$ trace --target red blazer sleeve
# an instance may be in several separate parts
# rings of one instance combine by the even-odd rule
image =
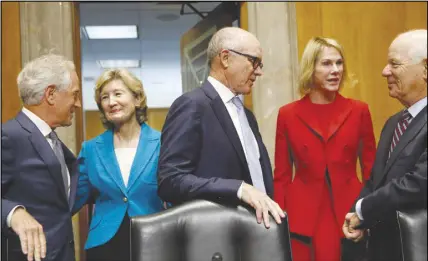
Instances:
[[[282,110],[280,110],[278,115],[277,122],[276,138],[275,151],[275,159],[274,182],[274,199],[279,205],[283,209],[285,209],[285,193],[287,186],[291,183],[292,179],[292,170],[293,162],[292,155],[289,144],[288,139],[287,131],[285,122],[286,122],[285,116]]]
[[[376,149],[376,144],[374,134],[372,121],[369,109],[367,104],[363,104],[362,119],[362,123],[360,127],[360,141],[359,152],[358,154],[360,162],[363,179],[363,182],[369,179],[372,167],[375,159]]]

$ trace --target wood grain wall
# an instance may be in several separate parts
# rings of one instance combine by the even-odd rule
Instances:
[[[21,108],[21,101],[19,97],[16,79],[22,67],[21,62],[21,48],[20,25],[19,2],[1,2],[1,33],[2,37],[1,52],[1,114],[2,122],[5,122],[14,117]]]
[[[388,47],[397,34],[412,29],[427,29],[427,2],[421,2],[296,2],[296,15],[298,35],[299,60],[307,42],[311,37],[320,36],[335,38],[344,46],[347,64],[350,72],[358,83],[355,87],[343,89],[342,94],[348,97],[359,99],[369,104],[374,125],[375,135],[378,142],[382,127],[388,117],[403,108],[396,100],[389,97],[386,81],[381,75],[382,70],[386,64]]]

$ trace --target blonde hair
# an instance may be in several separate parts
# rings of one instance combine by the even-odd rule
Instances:
[[[147,99],[146,95],[144,91],[142,82],[134,75],[126,69],[110,69],[103,72],[96,82],[95,89],[95,100],[99,109],[100,113],[100,117],[103,124],[106,129],[113,129],[114,127],[113,123],[107,120],[104,112],[101,105],[101,93],[104,86],[111,82],[115,80],[121,80],[124,84],[133,94],[136,98],[141,100],[139,106],[136,106],[136,119],[140,125],[147,121]]]
[[[341,83],[339,88],[342,88],[348,78],[348,73],[346,65],[346,61],[343,48],[335,39],[319,37],[315,37],[310,39],[306,46],[301,59],[300,66],[299,80],[298,87],[299,93],[303,96],[310,92],[313,82],[313,76],[315,69],[316,64],[319,55],[325,47],[331,47],[336,49],[340,54],[342,58],[343,62],[343,71]]]

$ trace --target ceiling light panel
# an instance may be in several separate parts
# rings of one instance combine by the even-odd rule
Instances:
[[[85,29],[89,39],[137,39],[138,37],[137,25],[125,25],[123,26],[85,26]]]
[[[138,60],[99,60],[97,61],[100,67],[104,69],[113,68],[139,68],[140,66],[140,61]]]

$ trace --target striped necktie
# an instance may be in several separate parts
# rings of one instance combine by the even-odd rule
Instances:
[[[404,110],[399,121],[398,122],[394,132],[390,148],[390,152],[389,155],[391,155],[394,149],[397,145],[400,139],[400,138],[404,133],[410,123],[412,119],[412,117],[408,110]]]

